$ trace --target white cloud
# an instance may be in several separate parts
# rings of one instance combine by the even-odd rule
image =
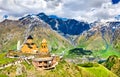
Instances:
[[[111,0],[0,0],[0,21],[3,20],[3,15],[9,15],[9,18],[13,19],[14,17],[14,19],[25,15],[26,14],[36,13],[45,12],[47,14],[54,14],[62,17],[73,18],[77,19],[78,20],[84,20],[89,22],[94,21],[100,19],[105,20],[103,19],[107,20],[105,19],[111,19],[120,14],[120,3],[113,5],[111,2]]]

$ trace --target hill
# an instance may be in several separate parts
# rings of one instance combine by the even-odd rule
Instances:
[[[55,69],[47,70],[35,70],[32,65],[29,65],[25,63],[23,63],[23,66],[22,64],[24,71],[23,69],[23,73],[20,75],[17,76],[20,77],[57,77],[55,76],[60,77],[117,77],[117,76],[101,65],[94,66],[90,67],[83,67],[73,64],[65,62],[67,61],[62,60],[57,66]],[[16,76],[16,72],[15,74],[16,70],[14,70],[18,67],[15,66],[13,67],[12,67],[2,70],[0,74],[2,74],[2,75],[7,73],[9,70],[9,74],[6,74],[11,77],[15,77]]]

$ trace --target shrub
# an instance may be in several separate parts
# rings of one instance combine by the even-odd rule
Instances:
[[[91,55],[92,53],[93,52],[89,50],[85,50],[82,48],[75,48],[70,50],[69,49],[69,54],[73,54],[80,55]]]

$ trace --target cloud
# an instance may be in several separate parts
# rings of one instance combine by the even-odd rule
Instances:
[[[0,20],[3,20],[3,16],[6,15],[10,16],[7,18],[9,18],[13,19],[18,18],[25,15],[26,14],[30,14],[34,13],[36,14],[42,12],[44,12],[49,15],[52,14],[58,15],[60,18],[60,16],[62,17],[73,18],[78,20],[82,20],[90,22],[100,19],[105,19],[105,20],[114,18],[116,16],[120,14],[120,2],[117,4],[112,4],[111,0],[0,0]]]

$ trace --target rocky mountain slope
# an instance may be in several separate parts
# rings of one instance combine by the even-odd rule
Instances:
[[[83,47],[90,50],[97,51],[110,51],[108,50],[112,51],[116,51],[120,52],[120,22],[99,22],[95,24],[94,25],[90,30],[89,30],[85,32],[83,32],[83,34],[79,36],[76,40],[76,41],[79,45],[79,47]]]
[[[44,13],[41,13],[37,14],[30,14],[20,18],[19,20],[21,20],[19,21],[23,20],[27,18],[30,18],[34,16],[35,16],[42,20],[48,24],[49,24],[52,29],[56,31],[58,31],[56,32],[63,36],[67,39],[69,40],[72,45],[76,45],[74,42],[74,41],[78,35],[82,34],[83,32],[89,30],[90,28],[90,24],[86,22],[82,21],[78,21],[74,19],[70,19],[58,17],[54,15],[47,15]]]
[[[48,42],[49,46],[50,49],[54,51],[57,50],[55,51],[59,51],[58,52],[63,50],[66,49],[71,46],[68,40],[67,40],[56,32],[52,30],[50,26],[40,19],[37,17],[36,16],[32,17],[26,18],[22,20],[16,20],[18,21],[12,20],[7,20],[7,19],[0,23],[0,45],[1,51],[7,51],[12,49],[16,49],[17,41],[21,40],[19,41],[21,41],[21,45],[29,35],[32,35],[34,39],[34,41],[39,47],[40,45],[40,43],[43,38],[46,38]]]
[[[78,35],[82,33],[84,31],[90,29],[90,25],[86,22],[81,22],[74,19],[71,19],[61,18],[54,15],[51,15],[49,16],[44,13],[40,13],[38,14],[28,15],[19,19],[20,20],[24,20],[22,19],[27,18],[33,16],[37,16],[37,17],[45,22],[50,25],[53,30],[55,30],[60,33],[64,35],[68,34],[71,35]]]

